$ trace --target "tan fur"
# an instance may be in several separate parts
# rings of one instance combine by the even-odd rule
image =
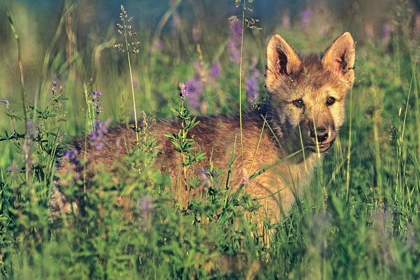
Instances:
[[[280,35],[273,35],[267,46],[267,62],[266,85],[269,95],[268,103],[258,110],[243,115],[243,143],[241,144],[239,116],[199,118],[200,124],[194,128],[190,132],[200,150],[205,152],[207,156],[204,166],[209,166],[211,160],[214,166],[226,171],[221,177],[225,180],[233,158],[232,174],[230,186],[234,191],[243,183],[245,190],[263,206],[260,211],[261,217],[266,216],[272,222],[279,222],[283,215],[289,212],[295,201],[295,197],[300,194],[311,179],[313,171],[323,152],[331,147],[344,120],[346,95],[354,81],[354,66],[355,52],[353,39],[349,33],[345,33],[335,40],[323,56],[298,56]],[[160,120],[153,124],[152,135],[158,140],[158,146],[164,153],[158,157],[158,163],[162,170],[171,174],[174,192],[183,204],[190,198],[185,195],[183,184],[179,184],[181,171],[181,156],[175,150],[169,139],[163,135],[168,132],[174,134],[181,128],[178,121]],[[123,126],[119,126],[112,129],[106,136],[108,145],[100,151],[95,151],[89,144],[85,150],[80,142],[74,142],[82,159],[86,150],[89,160],[87,171],[93,176],[95,172],[95,167],[99,162],[111,167],[115,158],[119,158],[126,154],[123,142],[130,146],[134,145],[135,134],[132,130]],[[71,211],[71,207],[62,193],[55,187],[50,201],[54,216]],[[57,172],[63,175],[75,168],[62,159]],[[265,169],[262,174],[249,181],[250,175]],[[62,189],[66,182],[62,179],[58,185]],[[198,171],[197,166],[193,173]]]

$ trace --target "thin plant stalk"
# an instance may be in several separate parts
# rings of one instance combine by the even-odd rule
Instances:
[[[84,93],[86,105],[87,105],[86,116],[87,121],[86,122],[86,131],[93,131],[94,128],[93,123],[94,122],[93,117],[92,107],[89,100],[88,94],[89,94],[87,85],[85,83],[84,86]],[[86,183],[87,181],[85,169],[85,164],[83,164],[83,191],[86,191]],[[84,139],[84,149],[86,152],[87,148],[88,138],[88,134],[85,134]],[[86,163],[87,161],[87,153],[83,153],[83,162]]]
[[[129,71],[131,88],[133,104],[134,118],[134,122],[135,122],[134,126],[136,133],[136,141],[139,142],[138,127],[138,121],[136,107],[136,103],[134,87],[134,80],[133,76],[131,59],[130,52],[138,53],[138,49],[136,46],[140,42],[129,42],[128,36],[132,36],[137,33],[131,31],[131,25],[128,24],[132,21],[132,17],[128,18],[127,12],[121,4],[121,9],[122,13],[120,13],[120,18],[123,24],[116,24],[122,29],[117,31],[124,36],[124,41],[125,47],[123,44],[119,44],[115,45],[120,51],[127,53],[127,58]]]
[[[165,13],[160,20],[154,33],[152,41],[152,44],[155,44],[159,39],[161,35],[163,29],[166,24],[171,16],[175,11],[178,6],[180,5],[183,0],[177,0],[173,2],[170,7]],[[155,62],[155,56],[153,56],[151,60],[151,68],[152,70]]]
[[[382,164],[380,147],[379,128],[382,121],[379,110],[375,110],[373,114],[373,135],[375,151],[375,157],[376,167],[375,165],[377,176],[378,201],[378,202],[382,204],[383,197],[382,196],[382,188],[383,186],[381,172],[382,168]],[[377,88],[376,86],[372,88],[372,91],[374,99],[375,108],[379,108],[378,100],[378,86]]]
[[[21,98],[24,116],[25,124],[25,134],[28,134],[28,125],[27,127],[28,119],[26,107],[26,97],[24,81],[23,66],[22,60],[21,57],[21,47],[19,34],[17,28],[13,14],[10,8],[9,8],[7,12],[8,20],[17,43],[18,61],[19,70],[20,74],[21,90]]]
[[[350,113],[349,120],[349,134],[348,139],[349,137],[347,156],[346,178],[346,201],[349,202],[350,196],[350,180],[351,160],[351,149],[352,141],[351,143],[352,135],[352,123],[353,103],[353,95],[351,90],[350,95],[350,106],[349,115]]]
[[[242,28],[241,37],[241,46],[240,55],[239,84],[239,108],[240,128],[240,136],[241,152],[241,156],[243,156],[243,134],[242,113],[242,78],[243,58],[244,34],[245,20],[245,18],[246,0],[243,0],[242,18],[242,22],[241,24]]]
[[[413,79],[413,92],[415,100],[415,108],[419,108],[420,104],[419,99],[419,90],[420,86],[419,83],[420,79],[416,73],[417,65],[417,63],[414,63],[412,67],[412,72],[413,77],[418,77]],[[417,138],[418,143],[417,144],[417,157],[420,158],[420,129],[416,132],[418,133]],[[420,125],[420,115],[418,110],[414,110],[416,125],[418,128]]]
[[[56,31],[52,39],[51,39],[44,58],[42,70],[41,75],[41,80],[43,81],[47,79],[48,66],[53,49],[59,38],[62,32],[63,26],[64,25],[69,14],[73,12],[78,6],[81,1],[78,1],[74,3],[65,8],[63,14],[60,18]],[[42,82],[41,85],[40,90],[39,88],[40,94],[44,91],[44,85]],[[40,99],[41,105],[43,101],[44,101],[41,96]]]
[[[304,145],[303,140],[302,133],[300,125],[298,126],[299,130],[299,134],[300,142],[302,149],[304,149]],[[305,164],[305,170],[307,173],[308,169],[306,162],[306,157],[304,152],[302,153],[303,157],[303,161]]]
[[[125,19],[124,21],[124,36],[126,49],[128,65],[130,78],[131,89],[132,93],[133,105],[134,116],[135,126],[136,133],[138,130],[138,123],[136,108],[136,104],[134,88],[134,82],[132,70],[131,60],[129,46],[128,39],[127,26],[125,23]],[[139,136],[137,132],[136,134],[136,139],[137,143],[139,140]]]
[[[257,156],[258,151],[260,146],[261,140],[263,136],[265,126],[266,122],[264,120],[260,135],[258,140],[256,149],[255,149],[254,153],[250,167],[248,171],[248,175],[251,172],[256,158]]]
[[[17,44],[18,63],[20,76],[21,92],[21,99],[24,117],[25,125],[25,135],[29,135],[28,121],[28,117],[26,105],[26,97],[24,80],[23,65],[21,55],[21,48],[20,39],[18,31],[13,14],[10,7],[7,12],[8,19]],[[29,175],[30,167],[28,162],[29,152],[31,151],[26,151],[28,152],[23,153],[25,158],[25,179],[28,184],[30,183],[29,179]],[[28,149],[31,140],[27,137],[25,137],[23,146],[26,149]]]

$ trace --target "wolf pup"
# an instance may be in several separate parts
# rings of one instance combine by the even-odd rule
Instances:
[[[277,222],[289,212],[295,201],[296,196],[302,194],[304,186],[309,183],[314,169],[322,154],[330,149],[344,120],[346,94],[352,87],[354,79],[355,45],[351,34],[346,32],[337,38],[323,55],[299,56],[280,35],[271,36],[266,49],[266,76],[265,81],[269,96],[267,103],[254,111],[242,114],[242,138],[239,117],[204,117],[199,119],[200,123],[190,131],[199,149],[207,154],[206,162],[190,172],[197,175],[198,169],[209,165],[210,157],[213,165],[225,171],[224,178],[227,179],[227,170],[231,167],[230,185],[234,192],[242,185],[247,192],[262,205],[259,214],[273,223]],[[123,126],[118,126],[111,129],[106,136],[106,146],[98,152],[89,144],[75,141],[74,146],[80,157],[89,159],[82,168],[89,173],[87,177],[95,175],[95,168],[99,163],[112,167],[112,163],[125,155],[125,151],[135,144],[135,131]],[[169,172],[174,185],[171,189],[175,192],[175,196],[185,201],[185,184],[179,184],[182,165],[182,156],[175,151],[170,139],[163,134],[168,133],[174,134],[180,129],[180,121],[171,120],[158,120],[152,126],[152,136],[156,138],[158,147],[163,153],[157,159],[157,163],[163,172]],[[67,183],[61,178],[53,188],[50,201],[53,218],[77,208],[77,202],[70,203],[61,191]],[[57,171],[61,175],[76,171],[79,167],[62,158]],[[261,174],[250,180],[250,175],[262,170]],[[116,148],[117,143],[125,143],[126,147]]]

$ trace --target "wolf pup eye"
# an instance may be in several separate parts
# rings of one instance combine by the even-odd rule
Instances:
[[[298,108],[302,108],[304,107],[304,103],[302,99],[299,99],[292,101],[293,105]]]
[[[328,97],[326,103],[327,106],[329,106],[333,105],[336,101],[337,100],[333,97]]]

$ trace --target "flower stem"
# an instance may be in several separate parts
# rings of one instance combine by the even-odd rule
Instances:
[[[242,22],[241,24],[242,28],[241,37],[241,42],[240,59],[240,63],[239,84],[239,107],[240,127],[240,136],[241,152],[241,156],[243,156],[243,136],[242,115],[242,74],[243,60],[244,40],[244,34],[245,18],[246,0],[243,0],[242,18]]]
[[[24,82],[23,65],[21,57],[21,47],[20,40],[18,32],[17,27],[15,24],[15,20],[12,12],[9,7],[7,13],[8,19],[13,33],[15,37],[17,43],[18,61],[19,70],[20,74],[21,90],[21,97],[24,116],[25,124],[25,133],[27,136],[28,132],[28,119],[26,107],[26,98]]]
[[[139,141],[138,128],[138,122],[136,108],[136,102],[135,98],[134,85],[132,69],[131,62],[130,52],[128,40],[127,35],[128,37],[127,29],[127,25],[125,21],[125,19],[123,19],[124,27],[124,36],[126,49],[127,55],[128,64],[130,77],[130,81],[132,94],[133,104],[134,115],[135,127],[136,135],[136,139],[137,143]]]

